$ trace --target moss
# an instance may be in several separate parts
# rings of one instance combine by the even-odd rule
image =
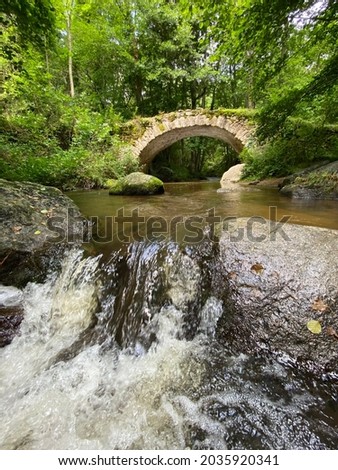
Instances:
[[[110,185],[109,186],[109,194],[112,195],[119,195],[123,194],[123,179],[119,180],[112,181]]]
[[[161,122],[156,126],[158,127],[160,131],[164,132],[166,130],[165,125]]]
[[[199,108],[192,110],[184,110],[167,113],[160,113],[153,117],[141,118],[143,117],[138,117],[120,126],[119,135],[123,138],[128,141],[136,140],[142,136],[146,130],[148,128],[156,124],[162,132],[166,129],[163,123],[164,120],[172,122],[181,117],[204,115],[210,118],[222,116],[229,118],[235,118],[236,121],[240,120],[245,121],[246,124],[250,125],[254,125],[256,124],[255,120],[259,113],[254,109],[247,109],[243,108],[233,109],[220,108],[213,110]]]
[[[294,180],[294,184],[313,189],[319,189],[325,193],[329,193],[333,192],[338,193],[338,173],[330,173],[325,171],[319,172],[313,172],[307,175],[298,177]]]
[[[136,140],[142,136],[148,127],[150,127],[153,123],[153,118],[136,117],[137,118],[122,124],[119,129],[118,133],[120,137],[128,141]]]
[[[166,117],[168,121],[173,122],[177,117],[177,113],[173,112],[171,113],[169,113]]]
[[[110,189],[108,188],[113,187],[116,181],[117,180],[112,179],[108,179],[104,181],[103,186],[104,189]]]
[[[109,192],[110,195],[147,195],[160,194],[164,192],[163,182],[159,179],[153,176],[147,175],[143,173],[139,172],[135,172],[128,175],[122,179],[118,180],[114,182],[113,186],[110,187]]]

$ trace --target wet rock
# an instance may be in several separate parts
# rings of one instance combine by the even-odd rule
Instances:
[[[23,309],[18,307],[4,307],[0,306],[0,348],[10,344],[13,339],[17,334],[19,330],[20,325],[23,319]]]
[[[164,190],[163,182],[159,179],[154,176],[148,175],[141,172],[134,172],[121,179],[116,181],[112,183],[109,189],[109,195],[147,195],[162,194]]]
[[[23,317],[22,294],[21,290],[11,286],[6,286],[0,285],[0,348],[10,343],[17,333]]]
[[[281,227],[274,222],[257,218],[253,224],[253,219],[240,219],[221,234],[220,243],[220,268],[227,277],[230,288],[229,304],[235,308],[233,315],[225,315],[220,323],[219,335],[226,341],[232,343],[235,349],[253,353],[267,351],[283,355],[314,370],[337,371],[338,357],[338,340],[329,333],[338,329],[338,231],[287,224]],[[322,333],[313,335],[306,326],[311,319],[318,320],[322,326]]]
[[[6,285],[23,286],[29,281],[38,281],[43,279],[50,268],[58,265],[67,246],[81,243],[85,235],[87,228],[86,222],[75,205],[70,199],[63,195],[61,191],[55,188],[32,183],[10,182],[0,179],[0,220],[2,228],[0,235],[0,282]]]
[[[292,198],[303,199],[331,199],[338,200],[338,161],[315,168],[308,169],[303,172],[293,175],[287,178],[282,182],[280,192],[285,195]]]
[[[12,307],[20,305],[20,304],[22,300],[22,291],[12,286],[6,286],[0,285],[0,306],[7,307]]]

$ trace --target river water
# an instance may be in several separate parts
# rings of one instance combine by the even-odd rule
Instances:
[[[168,222],[174,217],[201,216],[194,223],[204,225],[204,219],[210,208],[223,218],[231,216],[276,216],[276,210],[268,207],[277,207],[277,218],[292,215],[291,222],[334,228],[338,229],[337,202],[295,202],[281,198],[275,191],[259,190],[220,194],[216,192],[217,183],[169,184],[165,195],[139,198],[109,197],[105,191],[79,192],[70,195],[86,216],[93,218],[95,244],[84,244],[85,251],[74,249],[65,257],[61,273],[52,273],[44,284],[28,284],[23,293],[25,313],[20,335],[0,351],[0,448],[11,449],[336,449],[338,441],[338,402],[337,383],[328,376],[312,377],[294,368],[287,360],[264,356],[248,356],[240,351],[234,352],[220,339],[218,321],[227,317],[220,293],[222,279],[218,279],[214,262],[217,246],[208,238],[190,244],[185,241],[186,225],[172,232],[169,224],[160,226],[161,236],[154,232],[146,237],[147,223],[136,224],[136,212],[122,228],[109,218],[123,208],[125,218],[138,208],[137,216]]]

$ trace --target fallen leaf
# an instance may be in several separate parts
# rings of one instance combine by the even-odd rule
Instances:
[[[324,303],[324,301],[320,299],[316,299],[312,304],[312,309],[316,311],[323,312],[324,312],[328,309],[328,305]]]
[[[233,279],[235,279],[237,277],[237,273],[233,271],[232,271],[228,273],[228,278]]]
[[[263,265],[259,263],[257,263],[252,266],[251,267],[251,271],[253,271],[257,274],[259,274],[259,275],[263,273],[264,269]]]
[[[307,327],[310,332],[314,334],[320,334],[322,330],[321,325],[317,320],[311,320],[307,322]]]
[[[22,226],[14,226],[13,228],[12,226],[12,230],[14,233],[18,233],[22,230]]]
[[[43,214],[48,214],[49,211],[46,209],[44,209],[39,212]]]
[[[38,235],[42,233],[41,232],[40,230],[36,230],[34,233],[34,235]]]
[[[338,334],[334,328],[330,326],[328,327],[327,327],[326,331],[329,336],[333,336],[334,338],[338,340]]]

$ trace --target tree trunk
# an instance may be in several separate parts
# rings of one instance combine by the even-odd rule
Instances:
[[[49,75],[50,70],[49,61],[49,59],[48,50],[46,37],[44,38],[45,54],[46,70]]]
[[[74,6],[74,2],[72,1],[71,1],[68,9],[66,12],[67,31],[68,47],[68,65],[69,85],[69,89],[70,95],[72,98],[75,96],[75,92],[73,74],[73,65],[72,56],[73,50],[72,27],[72,11]]]
[[[197,105],[197,96],[196,91],[195,84],[196,83],[192,82],[190,84],[190,91],[191,105],[191,109],[196,109]]]

